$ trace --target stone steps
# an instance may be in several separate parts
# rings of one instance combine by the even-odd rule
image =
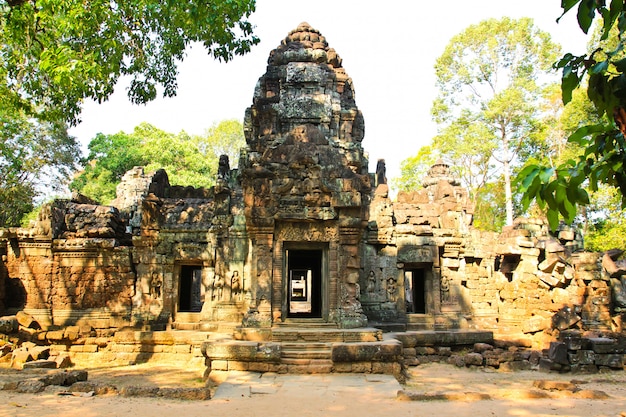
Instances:
[[[286,342],[309,343],[326,343],[341,342],[345,343],[358,342],[369,342],[382,340],[382,330],[374,328],[342,329],[321,327],[313,328],[305,328],[285,327],[272,327],[271,341],[284,343]]]
[[[275,323],[276,328],[289,328],[293,327],[309,329],[311,328],[318,329],[336,329],[338,328],[336,323],[331,323],[327,322],[322,319],[301,319],[287,318],[289,319]]]
[[[406,325],[406,331],[434,330],[435,326],[435,321],[434,317],[429,315],[415,314],[408,314],[407,317],[408,321]]]
[[[294,359],[317,360],[331,360],[332,356],[332,344],[328,343],[281,343],[281,362],[286,363],[290,360]]]

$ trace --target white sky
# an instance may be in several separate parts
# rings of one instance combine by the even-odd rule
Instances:
[[[124,131],[129,132],[141,122],[148,122],[163,130],[176,133],[182,130],[192,134],[201,133],[215,122],[231,118],[243,119],[245,109],[251,105],[254,88],[259,77],[264,74],[269,54],[289,32],[304,21],[320,31],[343,60],[343,65],[354,84],[357,105],[364,115],[365,125],[364,148],[369,154],[371,172],[380,157],[386,160],[388,179],[398,177],[401,160],[417,153],[436,134],[436,125],[431,121],[430,108],[436,94],[434,64],[452,37],[470,25],[492,17],[532,17],[539,28],[550,33],[554,41],[562,45],[564,52],[583,53],[587,40],[575,23],[575,9],[558,24],[554,21],[561,13],[560,0],[450,0],[446,1],[400,0],[373,1],[369,0],[318,0],[311,2],[288,0],[257,0],[256,12],[249,19],[256,25],[255,34],[262,40],[250,53],[224,64],[209,58],[201,47],[193,47],[180,67],[178,95],[173,98],[156,100],[146,105],[131,105],[122,82],[109,101],[103,104],[86,102],[81,117],[82,123],[70,131],[85,147],[97,132],[108,134]]]

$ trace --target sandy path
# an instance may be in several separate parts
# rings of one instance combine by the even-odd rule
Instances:
[[[396,399],[396,388],[403,388],[384,377],[340,375],[282,376],[268,376],[260,378],[256,375],[244,374],[231,376],[218,390],[214,399],[206,401],[190,401],[114,396],[88,397],[59,396],[51,392],[39,394],[21,394],[9,391],[0,391],[0,416],[15,417],[43,417],[52,416],[75,417],[120,416],[169,416],[173,417],[240,416],[252,417],[259,416],[375,416],[435,416],[439,417],[480,416],[578,416],[582,417],[626,415],[626,374],[619,372],[591,375],[573,375],[545,374],[536,372],[492,373],[454,368],[449,365],[421,365],[412,369],[412,377],[405,389],[417,392],[479,392],[488,394],[494,399],[475,401],[400,401]],[[533,399],[527,394],[533,390],[532,383],[540,378],[555,381],[567,381],[576,380],[582,389],[603,391],[611,396],[607,399],[575,399],[570,396],[550,399]],[[117,373],[122,375],[119,382],[129,374],[118,369]],[[176,379],[170,374],[167,379],[173,383]],[[140,377],[135,373],[133,383]]]

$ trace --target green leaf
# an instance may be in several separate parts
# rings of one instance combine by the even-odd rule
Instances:
[[[558,211],[551,208],[547,210],[546,216],[548,220],[549,226],[552,231],[556,231],[558,229],[559,223],[559,215]]]
[[[609,62],[610,61],[607,60],[598,62],[591,67],[589,71],[590,74],[596,74],[603,73],[608,70]]]
[[[619,72],[626,72],[626,58],[624,58],[613,62],[613,64]]]
[[[557,22],[572,8],[581,0],[562,0],[561,3],[561,7],[563,11],[562,15],[558,18],[557,17]]]
[[[554,168],[546,168],[548,169],[544,169],[539,173],[539,177],[542,182],[545,183],[549,182],[555,171]]]
[[[587,34],[592,22],[595,15],[595,10],[594,6],[595,4],[595,0],[582,0],[580,3],[577,15],[579,26],[584,33]]]
[[[580,83],[580,79],[577,74],[573,71],[571,66],[568,66],[563,69],[562,81],[561,83],[562,97],[563,103],[566,104],[572,100],[572,96],[573,90],[577,88]]]

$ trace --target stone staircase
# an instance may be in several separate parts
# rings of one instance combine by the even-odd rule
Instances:
[[[327,373],[331,372],[333,367],[332,354],[332,343],[296,343],[286,342],[281,344],[281,359],[280,363],[287,366],[290,372],[295,373]]]
[[[435,326],[435,320],[432,315],[416,314],[408,314],[407,319],[406,330],[411,331],[434,330]]]
[[[272,328],[272,342],[281,343],[281,364],[287,366],[290,373],[327,373],[332,372],[334,364],[332,358],[333,345],[340,343],[373,342],[382,340],[382,331],[374,328],[340,329],[333,323],[326,323],[321,320],[289,320],[280,323]]]

